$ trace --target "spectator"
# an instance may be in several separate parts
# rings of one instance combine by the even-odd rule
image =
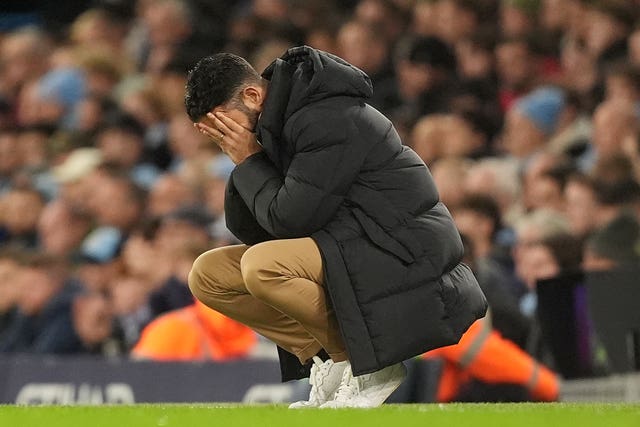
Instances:
[[[598,191],[596,182],[588,176],[583,174],[576,174],[568,178],[564,191],[566,215],[569,222],[571,233],[576,237],[584,239],[597,227],[598,197],[597,193]]]
[[[599,105],[594,113],[593,120],[593,134],[591,150],[585,153],[580,160],[583,170],[590,170],[600,158],[604,158],[612,156],[616,154],[624,153],[624,147],[631,141],[632,143],[636,141],[638,130],[640,126],[640,120],[635,111],[635,106],[632,102],[622,99],[617,100],[606,101]]]
[[[463,401],[523,401],[527,400],[544,401],[556,401],[559,397],[559,381],[555,374],[547,367],[538,363],[535,359],[491,328],[491,321],[486,317],[475,322],[463,336],[458,344],[437,349],[423,355],[427,359],[438,357],[445,362],[439,379],[436,400],[440,402]]]
[[[19,289],[18,304],[18,313],[15,319],[8,327],[0,343],[0,352],[20,352],[70,354],[82,351],[82,345],[73,329],[71,305],[74,297],[80,290],[77,284],[65,279],[65,265],[59,259],[36,253],[19,257],[20,269],[14,282]]]
[[[626,58],[627,54],[627,38],[630,34],[637,15],[637,5],[624,0],[597,0],[589,4],[587,19],[586,45],[601,67]]]
[[[519,198],[521,190],[520,180],[518,178],[519,175],[518,164],[508,159],[494,158],[486,158],[472,165],[467,172],[465,187],[468,194],[483,194],[492,197],[497,202],[501,212],[501,216],[507,224],[513,225],[513,223],[520,214],[521,208],[519,204]]]
[[[436,113],[447,112],[455,82],[452,77],[456,68],[456,58],[451,48],[441,40],[435,37],[426,37],[412,39],[405,48],[400,49],[395,65],[398,82],[398,88],[401,104],[396,114],[399,120],[411,123],[422,115]]]
[[[113,333],[113,318],[112,309],[106,297],[100,293],[81,293],[74,299],[72,307],[72,315],[74,331],[82,344],[85,353],[90,354],[109,356],[114,354],[109,354],[108,345]]]
[[[487,2],[479,1],[457,0],[439,0],[437,13],[438,19],[436,22],[437,34],[440,38],[451,46],[455,46],[461,40],[477,31],[482,22],[484,10]]]
[[[337,52],[339,56],[362,70],[369,75],[375,90],[373,96],[369,101],[373,106],[383,111],[388,111],[397,104],[395,78],[391,62],[389,42],[384,34],[368,23],[357,21],[350,21],[343,25],[337,34]]]
[[[182,0],[154,0],[143,2],[140,8],[142,21],[149,37],[145,41],[145,48],[140,59],[141,68],[151,73],[156,73],[163,69],[171,60],[180,46],[193,32],[192,15],[187,2]]]
[[[133,358],[161,361],[222,361],[245,357],[249,354],[256,341],[255,333],[251,329],[232,320],[198,302],[188,307],[170,312],[158,318],[150,324],[143,332],[140,340],[132,350]]]
[[[151,188],[160,173],[158,169],[152,164],[144,161],[143,157],[144,149],[144,128],[137,120],[128,115],[114,112],[106,117],[95,136],[95,144],[100,149],[103,161],[112,166],[123,169],[129,176],[135,184],[145,189]]]
[[[622,214],[617,217],[601,228],[596,231],[587,241],[584,253],[584,260],[583,267],[589,271],[600,271],[637,266],[640,261],[640,226],[637,219],[634,215],[626,214]]]
[[[521,309],[524,314],[530,317],[534,314],[535,304],[532,300],[537,280],[552,277],[558,274],[560,270],[559,266],[554,260],[550,249],[540,243],[559,235],[566,235],[569,231],[569,226],[564,216],[559,213],[546,210],[539,210],[528,214],[520,219],[515,228],[517,239],[513,251],[513,256],[516,274],[524,287],[517,290],[521,296]]]
[[[6,100],[11,106],[15,107],[15,102],[22,87],[28,82],[37,79],[47,71],[47,62],[50,46],[50,41],[44,32],[36,28],[27,27],[6,35],[3,39],[0,51],[0,62],[5,65],[0,72],[0,97]]]
[[[632,33],[629,37],[628,42],[628,50],[629,62],[636,67],[640,67],[640,27],[636,25],[636,26]]]
[[[3,250],[0,254],[0,343],[3,342],[5,332],[15,321],[18,311],[17,306],[19,294],[19,290],[15,280],[19,267],[15,258],[17,254],[7,250]]]
[[[521,37],[531,33],[536,27],[538,15],[540,7],[540,0],[502,0],[501,5],[500,26],[504,35],[508,37]]]
[[[198,203],[198,194],[195,188],[191,186],[182,178],[178,175],[174,174],[163,174],[154,184],[150,191],[147,206],[147,215],[151,217],[161,217],[175,210],[185,206],[192,206]]]
[[[151,291],[151,287],[149,283],[138,277],[120,275],[112,278],[107,286],[109,296],[113,311],[115,328],[114,335],[119,339],[121,348],[127,353],[139,339],[142,329],[150,322],[153,317],[149,304],[148,298]]]
[[[497,203],[489,197],[480,195],[472,195],[464,198],[453,212],[454,220],[462,235],[468,237],[469,245],[465,249],[466,254],[468,249],[472,267],[492,311],[493,327],[497,330],[506,338],[522,346],[525,344],[528,331],[528,321],[520,313],[515,292],[514,278],[503,263],[503,248],[499,248],[495,238],[502,227],[499,209]]]
[[[605,75],[605,100],[627,100],[640,106],[640,70],[637,68],[625,62],[611,67]]]
[[[545,87],[536,90],[517,101],[507,114],[502,143],[505,150],[508,154],[525,161],[531,156],[544,148],[548,139],[557,131],[560,115],[564,107],[564,95],[561,90],[550,87]]]
[[[30,249],[35,249],[38,245],[37,223],[44,206],[44,201],[41,195],[35,190],[28,188],[16,188],[6,193],[0,197],[0,209],[2,212],[0,219],[0,235],[4,234],[7,243],[17,246]]]
[[[14,129],[0,129],[0,195],[9,190],[13,184],[13,176],[22,165],[22,161],[18,147],[18,132]]]
[[[44,208],[38,220],[38,232],[40,248],[46,253],[52,255],[62,257],[71,257],[79,252],[80,246],[82,242],[87,235],[91,225],[89,217],[81,212],[78,212],[62,200],[56,200],[47,204]]]
[[[530,92],[538,83],[538,76],[539,62],[529,39],[521,37],[501,39],[496,46],[496,69],[498,77],[499,87],[499,101],[503,111],[508,111],[516,100]]]

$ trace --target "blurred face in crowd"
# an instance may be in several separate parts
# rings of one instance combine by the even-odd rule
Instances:
[[[598,55],[616,42],[622,39],[626,36],[626,27],[609,15],[597,10],[593,9],[587,13],[587,21],[588,29],[585,35],[586,44],[588,48],[594,55]]]
[[[18,137],[18,146],[21,158],[24,166],[36,168],[41,167],[47,164],[47,148],[48,136],[46,133],[35,130],[21,132]]]
[[[629,55],[629,59],[632,64],[637,67],[640,67],[640,29],[636,29],[631,35],[628,42]]]
[[[494,56],[492,52],[475,45],[470,40],[466,39],[456,44],[456,54],[459,71],[462,76],[469,79],[484,78],[489,78],[493,70],[494,62]]]
[[[374,27],[382,30],[387,41],[394,41],[401,33],[404,29],[403,24],[398,18],[394,12],[388,8],[384,1],[378,0],[361,0],[358,3],[354,12],[355,19],[368,24]]]
[[[14,260],[9,257],[2,257],[0,260],[0,314],[5,313],[15,305],[18,299],[19,293],[18,283],[16,281],[16,277],[19,270],[18,264]]]
[[[142,153],[143,142],[140,136],[124,130],[115,128],[111,128],[100,132],[96,139],[98,147],[101,151],[104,161],[110,163],[126,168],[130,168],[136,165]]]
[[[442,147],[442,152],[445,157],[466,157],[481,149],[484,144],[485,140],[484,136],[480,133],[474,130],[470,124],[465,120],[458,116],[452,115],[448,115],[446,122],[446,142]]]
[[[47,59],[46,52],[46,42],[37,34],[28,32],[24,32],[6,36],[0,44],[0,90],[6,89],[11,97],[27,81],[37,77],[44,71]]]
[[[608,157],[621,152],[622,148],[629,138],[635,138],[638,127],[638,121],[635,115],[635,105],[628,100],[620,99],[621,100],[607,101],[601,104],[596,110],[593,117],[593,134],[592,141],[599,155],[604,157]]]
[[[425,163],[429,165],[442,156],[442,147],[446,141],[446,124],[447,116],[438,114],[434,115],[425,116],[416,123],[411,134],[411,147]]]
[[[187,247],[190,245],[206,247],[209,240],[209,236],[207,230],[202,226],[192,224],[186,221],[171,219],[165,219],[159,229],[156,238],[156,248],[167,253],[172,253],[177,250]]]
[[[380,70],[387,59],[387,50],[385,41],[374,34],[372,30],[365,25],[358,22],[353,21],[344,25],[340,30],[337,37],[337,48],[340,56],[348,62],[369,74],[374,74]]]
[[[564,0],[542,0],[542,7],[540,13],[540,20],[543,27],[548,30],[555,31],[559,31],[565,29],[568,25],[567,19],[569,15],[570,1]]]
[[[640,93],[635,84],[626,77],[621,75],[614,75],[606,76],[605,83],[605,99],[610,100],[620,100],[634,102],[640,99]]]
[[[120,103],[123,110],[134,117],[138,121],[146,126],[150,126],[160,121],[162,115],[157,102],[153,94],[141,90],[137,90],[124,95]]]
[[[181,114],[173,117],[170,122],[169,127],[169,140],[172,151],[178,156],[185,159],[197,158],[201,153],[201,149],[211,143],[199,132],[194,129],[193,124],[189,119],[186,114]]]
[[[471,239],[477,257],[482,257],[488,255],[488,252],[491,247],[491,243],[493,232],[493,222],[488,218],[470,209],[464,209],[460,208],[452,212],[457,229],[464,235]]]
[[[104,177],[96,188],[94,188],[94,194],[92,200],[92,211],[99,224],[103,225],[107,225],[126,230],[137,221],[141,212],[141,201],[137,199],[131,184],[126,181],[109,177]]]
[[[38,220],[44,206],[44,203],[41,197],[36,191],[26,190],[13,190],[0,197],[0,205],[3,211],[2,216],[2,221],[4,225],[12,235],[19,235],[33,231],[35,231]]]
[[[414,6],[412,15],[413,19],[412,26],[413,33],[422,36],[428,36],[435,35],[438,30],[440,13],[439,15],[440,2],[422,1],[417,1]]]
[[[148,30],[151,44],[155,46],[166,45],[174,45],[180,42],[190,34],[191,28],[186,12],[180,1],[161,1],[151,3],[143,10],[143,20]]]
[[[554,277],[560,273],[560,267],[548,247],[542,244],[538,243],[531,245],[523,250],[524,254],[516,261],[516,272],[518,276],[527,286],[531,290],[535,289],[537,281]]]
[[[521,41],[512,41],[499,45],[496,50],[497,71],[501,84],[509,88],[516,90],[522,90],[529,84],[535,71],[535,65],[533,57],[525,43]]]
[[[195,205],[198,199],[192,187],[187,184],[183,179],[176,175],[164,174],[154,184],[149,194],[147,208],[147,212],[152,216],[159,217],[167,214],[182,206]]]
[[[18,147],[18,137],[16,133],[12,132],[6,132],[0,131],[0,176],[6,176],[10,175],[20,166],[22,161]]]
[[[101,343],[111,336],[112,332],[113,318],[112,308],[108,299],[103,294],[95,292],[78,296],[73,303],[73,324],[76,333],[86,347],[91,347]]]
[[[527,157],[544,145],[546,139],[544,133],[535,126],[533,122],[529,119],[516,108],[512,108],[507,114],[501,142],[504,150],[508,153],[516,157],[521,158]]]
[[[62,285],[61,279],[45,268],[23,267],[18,274],[16,280],[17,285],[20,289],[19,294],[18,305],[21,311],[28,315],[35,315],[41,312],[44,308],[60,290]]]
[[[145,282],[137,278],[129,276],[119,276],[112,280],[109,287],[113,311],[116,316],[121,316],[134,313],[146,304],[147,298],[149,294],[150,290]]]
[[[535,22],[533,18],[528,15],[521,9],[513,5],[502,3],[500,21],[503,34],[510,36],[521,36],[529,33],[532,29]]]
[[[82,283],[86,289],[97,292],[103,292],[108,289],[108,285],[113,278],[120,274],[122,267],[120,261],[117,257],[115,260],[104,263],[98,263],[88,262],[78,266],[75,275]]]
[[[257,16],[272,21],[282,21],[286,19],[289,12],[289,8],[287,2],[282,0],[254,0],[252,3],[253,13]]]
[[[226,180],[222,178],[212,178],[208,180],[205,191],[205,200],[208,211],[217,216],[224,214],[224,203],[226,184]]]
[[[595,193],[592,188],[587,185],[570,179],[565,188],[565,213],[573,234],[579,236],[585,236],[597,226],[596,222],[598,206]]]
[[[438,5],[437,14],[437,35],[451,45],[455,45],[460,39],[474,32],[478,24],[476,15],[470,10],[460,5],[454,0],[441,0]]]
[[[559,212],[563,212],[565,207],[562,189],[559,182],[548,176],[542,175],[528,184],[526,188],[527,206],[532,209],[547,208]]]
[[[460,159],[448,159],[444,158],[435,162],[431,168],[432,175],[437,188],[441,200],[448,208],[455,208],[466,194],[466,189],[465,182],[470,165]]]
[[[186,118],[184,103],[184,95],[187,76],[171,72],[166,72],[157,76],[153,84],[153,89],[155,93],[162,94],[160,101],[161,101],[163,110],[167,112],[168,115],[184,115]]]
[[[73,212],[69,205],[60,200],[56,200],[47,204],[44,208],[38,222],[38,234],[41,245],[46,252],[51,254],[63,256],[68,254],[79,246],[89,230],[90,224],[89,220],[85,217]]]
[[[411,101],[419,98],[436,84],[438,80],[438,72],[431,66],[427,64],[412,62],[405,59],[400,59],[396,65],[397,82],[400,95],[406,100]]]

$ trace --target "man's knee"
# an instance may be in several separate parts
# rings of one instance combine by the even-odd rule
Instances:
[[[194,262],[188,276],[188,285],[191,292],[195,298],[201,301],[203,300],[204,290],[207,287],[204,273],[207,267],[207,262],[210,257],[209,252],[205,252],[198,257]]]
[[[269,249],[269,244],[263,243],[250,247],[244,254],[241,259],[241,271],[244,283],[249,293],[259,299],[264,299],[269,293],[269,287],[273,285],[270,280],[283,276],[282,275],[274,259],[274,255],[273,251]]]

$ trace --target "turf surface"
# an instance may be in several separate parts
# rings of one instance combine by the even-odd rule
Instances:
[[[33,426],[52,427],[100,427],[104,426],[129,427],[159,426],[164,427],[214,426],[229,427],[243,426],[276,427],[297,426],[309,427],[346,426],[352,427],[367,426],[410,426],[433,427],[437,426],[462,427],[542,426],[546,427],[563,426],[589,427],[593,426],[640,427],[640,405],[610,404],[466,404],[386,405],[380,408],[365,410],[344,409],[338,410],[289,410],[284,406],[251,406],[218,404],[198,405],[140,404],[128,406],[42,406],[36,407],[0,406],[0,426],[29,427]]]

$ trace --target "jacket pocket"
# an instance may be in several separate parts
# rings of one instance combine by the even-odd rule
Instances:
[[[419,254],[413,253],[398,240],[392,236],[363,212],[360,209],[356,208],[352,210],[354,216],[363,229],[365,234],[371,241],[374,244],[380,248],[394,255],[405,263],[409,264],[414,262]]]

